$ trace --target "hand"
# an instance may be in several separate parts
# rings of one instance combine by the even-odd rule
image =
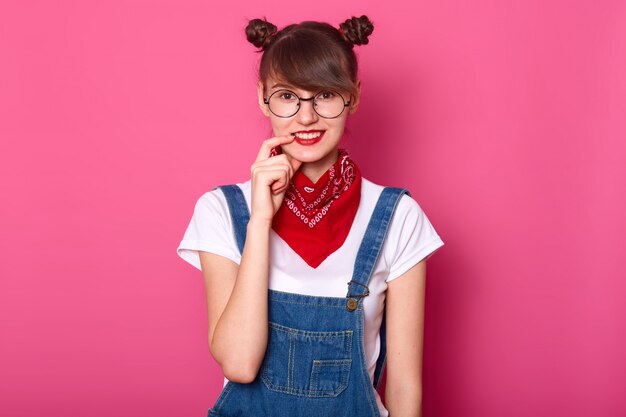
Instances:
[[[277,155],[272,157],[269,156],[272,148],[279,145],[292,142],[296,137],[292,135],[286,135],[284,136],[277,136],[264,140],[261,146],[257,157],[251,168],[252,187],[251,200],[251,218],[261,219],[271,221],[282,203],[286,191],[294,174],[299,168],[302,162],[284,154]]]

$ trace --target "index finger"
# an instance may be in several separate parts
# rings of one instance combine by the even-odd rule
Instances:
[[[270,152],[273,147],[284,143],[288,143],[292,141],[295,137],[294,135],[283,135],[274,137],[264,140],[261,146],[258,154],[256,158],[255,162],[262,160],[269,159]]]

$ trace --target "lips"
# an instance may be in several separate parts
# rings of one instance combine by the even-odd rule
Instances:
[[[318,136],[319,135],[324,133],[324,130],[308,130],[304,131],[297,131],[292,133],[292,135],[294,135],[300,138],[301,139],[312,139]]]
[[[302,145],[312,145],[318,142],[323,138],[325,131],[315,130],[311,130],[309,131],[299,131],[294,133],[295,137],[295,141]]]

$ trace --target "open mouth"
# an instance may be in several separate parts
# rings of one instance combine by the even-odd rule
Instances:
[[[325,132],[326,131],[309,131],[305,132],[301,131],[302,132],[294,132],[293,134],[295,137],[297,142],[303,145],[311,145],[321,140]]]

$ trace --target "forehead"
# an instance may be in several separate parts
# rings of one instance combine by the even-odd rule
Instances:
[[[278,80],[268,79],[267,83],[267,87],[269,91],[273,91],[281,89],[288,89],[297,93],[313,93],[313,91],[308,89],[302,88],[294,85],[288,82]]]
[[[267,78],[265,84],[266,88],[270,91],[275,91],[281,89],[288,89],[297,93],[311,93],[318,92],[325,87],[319,85],[309,85],[307,86],[297,85],[292,82],[290,82],[287,78],[280,74],[271,73]]]
[[[323,91],[333,91],[340,94],[346,94],[346,92],[341,89],[319,86],[312,89],[295,86],[295,85],[284,80],[280,80],[269,78],[266,83],[267,93],[271,94],[280,90],[286,89],[296,93],[299,97],[311,96],[315,95]]]

